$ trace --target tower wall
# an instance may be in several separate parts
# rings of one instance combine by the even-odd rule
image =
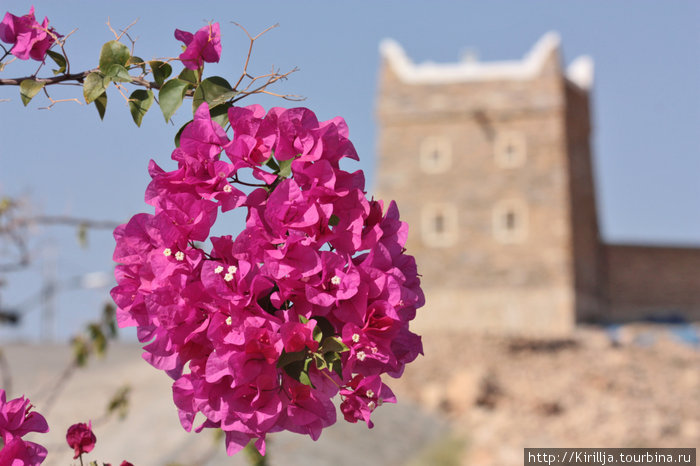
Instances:
[[[566,98],[566,131],[567,139],[566,150],[568,157],[569,182],[571,209],[570,217],[572,237],[571,249],[573,261],[576,321],[596,321],[603,317],[606,309],[605,280],[606,267],[603,258],[597,218],[594,176],[590,145],[591,121],[589,92],[566,80],[565,94]]]
[[[548,335],[569,333],[575,321],[575,302],[572,245],[569,174],[566,91],[557,48],[552,48],[542,59],[536,73],[526,79],[491,79],[437,84],[405,82],[385,59],[381,69],[377,112],[379,121],[377,190],[380,198],[397,200],[402,216],[410,225],[408,249],[417,257],[429,309],[418,317],[417,328],[476,330]],[[447,143],[451,161],[445,170],[434,172],[426,171],[422,164],[422,146],[430,138]],[[516,220],[525,231],[516,238],[498,238],[496,224],[499,205],[518,205]],[[524,148],[524,160],[518,166],[504,166],[498,162],[497,151],[503,135],[516,135]],[[444,209],[443,228],[453,230],[442,243],[426,237],[436,210]]]
[[[571,332],[576,322],[617,322],[656,317],[677,317],[700,321],[700,248],[604,244],[599,237],[591,146],[591,115],[589,90],[592,82],[592,61],[587,56],[575,60],[564,74],[559,59],[558,39],[549,33],[520,61],[488,63],[413,64],[396,43],[384,44],[377,109],[379,123],[377,191],[381,198],[397,200],[404,219],[410,223],[408,247],[417,260],[427,300],[427,311],[418,315],[417,326],[425,329],[490,331],[521,334],[558,335]]]

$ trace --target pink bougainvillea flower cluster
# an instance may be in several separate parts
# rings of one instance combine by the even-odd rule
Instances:
[[[28,14],[18,17],[7,12],[4,18],[0,24],[0,40],[9,44],[14,44],[10,51],[11,54],[22,60],[27,60],[31,58],[38,61],[44,61],[47,52],[55,42],[55,37],[63,37],[59,34],[57,34],[53,28],[48,28],[49,19],[45,17],[40,25],[36,20],[34,14],[34,7],[32,6]]]
[[[218,22],[203,27],[193,34],[192,33],[176,29],[174,34],[176,39],[184,42],[186,49],[179,57],[185,67],[189,69],[196,70],[202,67],[204,62],[219,62],[221,55],[220,27]]]
[[[196,413],[206,418],[195,430],[216,426],[226,433],[227,452],[231,455],[253,440],[263,455],[266,433],[287,430],[318,438],[322,429],[336,422],[336,411],[330,398],[340,394],[342,416],[350,422],[365,421],[371,428],[370,414],[382,403],[396,400],[381,376],[400,377],[405,366],[423,352],[420,337],[410,331],[408,325],[424,302],[414,258],[404,253],[408,226],[399,220],[398,206],[366,198],[363,173],[341,170],[340,163],[343,158],[358,159],[343,118],[320,122],[307,108],[273,108],[266,113],[260,105],[230,108],[231,137],[212,119],[204,103],[181,135],[180,144],[171,154],[178,168],[167,172],[151,160],[149,167],[152,180],[146,191],[146,201],[155,208],[155,214],[141,213],[115,230],[116,287],[112,291],[120,326],[137,326],[139,340],[146,343],[144,359],[174,378],[173,394],[183,428],[192,429]],[[243,208],[247,213],[244,229],[235,236],[210,234],[221,213]]]
[[[23,466],[39,465],[43,462],[47,454],[47,449],[36,443],[23,440],[22,436],[31,432],[45,433],[49,431],[48,424],[42,415],[32,410],[32,406],[29,400],[22,397],[7,401],[5,391],[0,388],[0,435],[4,445],[0,450],[0,465]]]

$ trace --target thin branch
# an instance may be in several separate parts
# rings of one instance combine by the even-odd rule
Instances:
[[[128,36],[127,31],[138,22],[138,18],[137,18],[125,28],[120,30],[121,33],[119,35],[116,39],[118,42],[125,34],[131,40],[133,45],[134,41]]]
[[[254,43],[257,39],[267,32],[279,26],[279,24],[272,25],[261,32],[254,37],[251,36],[245,27],[235,22],[232,23],[238,26],[244,32],[250,41],[246,59],[243,70],[243,73],[237,82],[233,87],[235,90],[245,77],[251,77],[247,71]]]
[[[17,219],[14,223],[18,226],[26,226],[32,224],[54,225],[75,226],[79,226],[92,229],[105,229],[112,230],[122,223],[106,220],[96,220],[65,216],[36,216],[34,217],[30,217]]]
[[[66,41],[71,35],[77,31],[77,28],[71,31],[60,40],[50,32],[49,33],[55,38],[61,49],[62,54],[66,61],[66,67],[65,74],[70,74],[70,61],[67,54],[65,50],[65,45]]]
[[[3,351],[0,348],[0,370],[2,386],[8,396],[11,395],[12,389],[12,377],[8,361]]]
[[[45,62],[46,61],[41,61],[37,69],[33,74],[33,75],[31,76],[36,77],[43,66],[44,66]]]
[[[280,80],[284,80],[292,73],[298,71],[298,68],[295,68],[283,74],[273,73],[264,84],[250,91],[246,91],[254,81],[260,78],[260,77],[254,79],[244,90],[240,92],[240,96],[232,100],[232,103],[242,99],[247,96],[252,94],[261,93],[270,85]],[[293,100],[294,95],[289,97],[293,97],[288,100]],[[303,100],[303,98],[299,98],[299,100]]]
[[[32,79],[45,85],[50,85],[60,83],[67,81],[76,81],[82,83],[89,74],[93,72],[100,71],[98,67],[93,69],[84,71],[79,73],[67,74],[45,78],[40,78],[32,76],[28,76],[17,78],[6,78],[0,79],[0,85],[19,85],[23,80]]]
[[[53,406],[57,398],[65,387],[66,383],[70,380],[78,366],[78,364],[74,361],[73,360],[63,371],[56,382],[52,384],[52,386],[48,394],[41,405],[43,414],[47,415],[50,410]]]
[[[13,56],[10,60],[4,63],[2,63],[2,66],[3,68],[13,62],[16,61],[17,58]],[[9,55],[9,52],[3,57],[3,60],[8,53]],[[2,61],[1,59],[0,62]]]
[[[75,102],[79,104],[80,105],[82,105],[82,101],[81,103],[77,98],[59,99],[57,100],[52,98],[48,93],[47,89],[44,86],[43,90],[46,97],[51,103],[50,105],[43,107],[39,107],[39,109],[51,110],[56,103],[69,102]]]
[[[44,107],[40,107],[37,109],[42,110],[51,110],[56,103],[69,102],[74,102],[80,105],[82,105],[82,103],[78,98],[60,99],[57,100],[52,98],[48,96],[47,97],[51,103],[50,105]]]
[[[111,27],[109,16],[106,23],[106,24],[109,29],[113,34],[115,36],[115,40],[118,40],[119,38],[119,37],[115,30]]]
[[[133,39],[126,31],[126,29],[121,32],[129,39],[130,43],[131,41],[131,46],[130,55],[133,56],[134,54],[135,49],[136,39]]]
[[[290,101],[304,101],[306,98],[302,96],[298,95],[290,94],[279,94],[271,92],[266,90],[261,90],[260,93],[280,98]]]
[[[232,182],[246,186],[251,187],[268,187],[268,185],[266,184],[258,184],[245,182],[236,178],[232,180]]]
[[[122,96],[125,100],[125,102],[127,105],[128,107],[128,104],[130,101],[129,97],[124,93],[124,86],[120,83],[115,82],[114,84],[118,91]]]

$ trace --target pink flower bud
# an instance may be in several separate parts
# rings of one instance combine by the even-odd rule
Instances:
[[[84,453],[87,453],[93,450],[97,439],[91,429],[91,421],[87,424],[83,423],[78,423],[71,426],[68,428],[66,436],[66,440],[69,446],[74,449],[75,453],[73,459],[77,458]]]

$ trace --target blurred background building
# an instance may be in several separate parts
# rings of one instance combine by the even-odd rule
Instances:
[[[410,224],[409,249],[417,257],[430,310],[418,327],[442,326],[534,334],[568,334],[577,322],[615,322],[646,319],[700,320],[700,248],[666,247],[636,244],[608,244],[600,239],[591,148],[591,98],[594,61],[583,55],[563,69],[559,36],[552,32],[545,34],[522,60],[479,63],[471,52],[458,64],[413,63],[396,41],[386,40],[381,44],[382,59],[377,107],[379,127],[377,189],[380,198],[397,200],[403,218]]]

